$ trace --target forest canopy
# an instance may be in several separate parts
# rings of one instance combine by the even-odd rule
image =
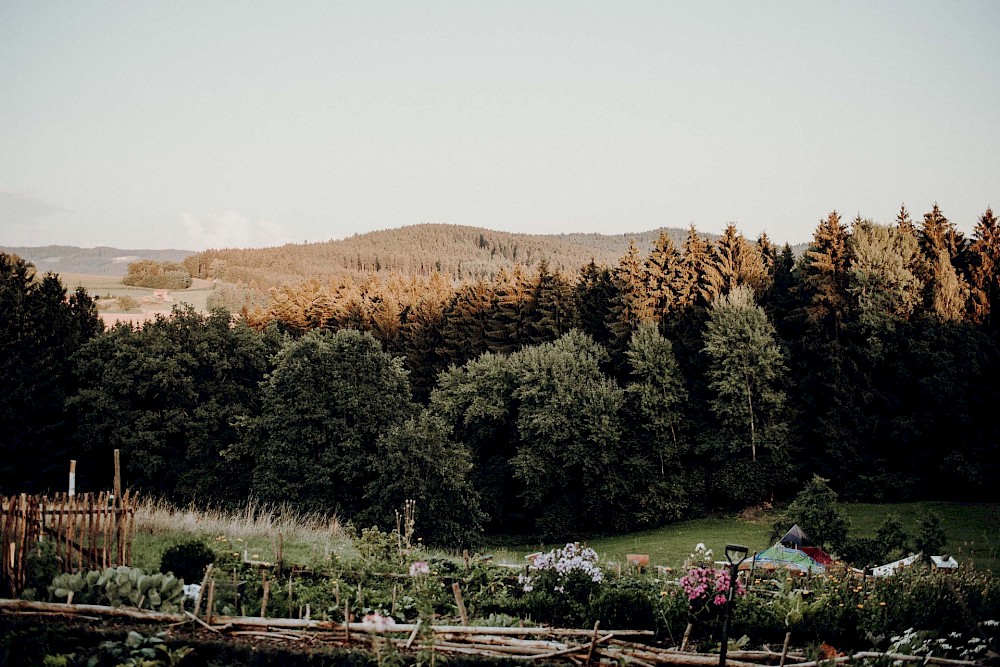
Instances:
[[[749,241],[732,224],[715,240],[690,229],[679,242],[662,232],[649,245],[629,244],[611,266],[587,259],[571,272],[540,261],[458,279],[433,269],[424,277],[373,272],[316,279],[272,289],[269,305],[204,315],[185,308],[136,328],[123,324],[102,332],[87,293],[66,294],[56,276],[39,277],[19,258],[2,254],[1,372],[11,391],[2,397],[0,493],[61,487],[67,458],[100,461],[120,448],[129,485],[177,502],[232,506],[250,497],[386,526],[406,499],[417,498],[419,533],[443,544],[471,543],[484,532],[550,538],[652,527],[718,509],[740,508],[792,496],[804,482],[819,474],[845,499],[995,498],[1000,430],[990,411],[997,401],[1000,233],[993,211],[986,209],[968,240],[936,206],[916,223],[904,207],[891,225],[858,218],[847,224],[834,211],[820,221],[808,246],[799,256],[763,237]],[[82,467],[82,484],[107,484]]]

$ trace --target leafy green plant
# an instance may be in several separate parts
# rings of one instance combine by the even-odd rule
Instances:
[[[61,573],[62,559],[58,556],[56,544],[50,540],[45,539],[37,543],[29,553],[27,560],[27,580],[26,585],[21,595],[24,599],[33,600],[38,599],[39,593],[45,591],[52,579]]]
[[[114,606],[130,606],[165,612],[174,612],[180,610],[183,597],[183,582],[171,574],[158,573],[147,575],[141,569],[121,566],[100,571],[60,575],[54,578],[49,589],[53,597],[73,602],[105,603]]]
[[[172,546],[165,550],[161,558],[160,567],[160,572],[171,572],[177,577],[188,583],[200,583],[206,569],[208,565],[216,561],[216,553],[206,544],[200,540],[192,540]]]

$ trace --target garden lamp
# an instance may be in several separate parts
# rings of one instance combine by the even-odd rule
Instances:
[[[722,629],[719,666],[725,667],[728,642],[729,619],[736,590],[738,567],[747,557],[749,550],[747,546],[727,544],[725,548],[726,557],[729,564],[730,574],[729,587],[727,595]]]

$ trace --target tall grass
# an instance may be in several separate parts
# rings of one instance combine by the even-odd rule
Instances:
[[[287,506],[264,505],[252,499],[235,511],[207,510],[191,507],[176,507],[164,501],[146,498],[142,501],[136,511],[133,547],[133,564],[146,570],[157,570],[162,552],[174,544],[194,540],[202,540],[221,553],[226,552],[256,560],[272,561],[276,559],[280,540],[282,557],[285,561],[303,564],[320,558],[345,557],[353,553],[352,541],[337,517],[297,512]]]

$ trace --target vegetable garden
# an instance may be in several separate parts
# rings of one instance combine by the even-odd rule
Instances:
[[[0,600],[3,647],[11,664],[65,664],[251,664],[277,654],[287,664],[433,664],[438,660],[613,662],[621,664],[717,664],[723,615],[727,606],[728,573],[718,569],[707,551],[693,553],[683,571],[647,570],[625,563],[601,563],[593,550],[574,544],[536,555],[524,565],[500,564],[480,556],[448,557],[426,551],[403,525],[402,532],[366,529],[352,539],[357,555],[319,554],[308,564],[265,563],[195,541],[166,552],[160,568],[174,573],[146,573],[126,566],[51,576],[55,551],[37,547],[29,561],[29,587],[37,600]],[[958,665],[996,655],[1000,606],[1000,581],[990,573],[966,569],[945,575],[918,566],[886,578],[859,577],[849,568],[831,569],[823,576],[794,576],[781,571],[741,573],[729,628],[728,665],[811,665],[826,660],[887,664],[905,661]],[[176,572],[201,575],[200,591],[185,598]],[[76,628],[53,640],[53,619]],[[31,650],[34,658],[18,662],[19,651]]]

